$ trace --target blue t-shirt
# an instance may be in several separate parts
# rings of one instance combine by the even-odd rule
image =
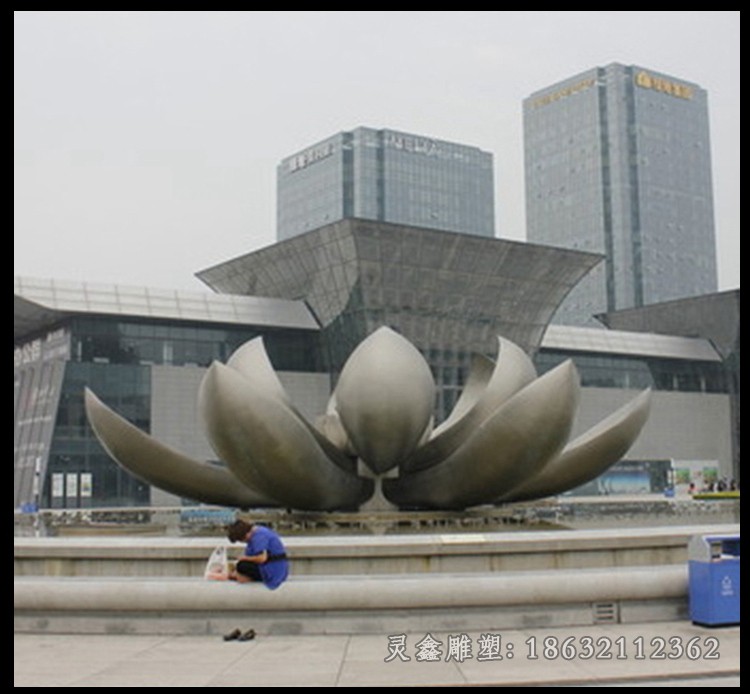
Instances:
[[[275,532],[264,526],[255,526],[244,551],[247,556],[254,556],[266,551],[270,557],[287,553],[283,543]],[[258,565],[264,585],[270,589],[278,588],[288,577],[289,569],[289,563],[287,559],[275,559]]]

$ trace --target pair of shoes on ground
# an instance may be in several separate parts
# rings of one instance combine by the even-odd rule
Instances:
[[[238,627],[223,637],[224,641],[248,641],[254,639],[256,635],[255,629],[250,629],[246,632],[242,632]]]

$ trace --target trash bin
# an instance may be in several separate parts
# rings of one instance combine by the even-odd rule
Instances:
[[[696,535],[691,538],[688,545],[689,573],[689,607],[691,620],[696,624],[708,626],[738,625],[740,621],[740,535]]]

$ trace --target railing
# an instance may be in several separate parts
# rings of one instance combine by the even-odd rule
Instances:
[[[705,501],[687,496],[668,498],[656,494],[626,497],[560,497],[534,502],[493,507],[487,506],[461,511],[403,511],[309,512],[278,509],[258,509],[245,512],[221,507],[199,506],[167,507],[125,507],[70,509],[43,509],[36,512],[15,512],[14,517],[14,536],[54,536],[58,535],[127,534],[182,536],[187,537],[223,534],[223,528],[237,517],[246,517],[258,523],[270,525],[285,534],[387,534],[433,532],[487,532],[518,529],[597,528],[615,527],[623,523],[638,525],[670,525],[709,522],[739,522],[739,498]]]

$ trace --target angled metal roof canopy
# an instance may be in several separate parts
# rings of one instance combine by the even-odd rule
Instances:
[[[558,305],[576,283],[602,259],[601,255],[505,240],[357,219],[346,219],[237,258],[197,273],[198,277],[217,292],[305,300],[328,335],[333,365],[341,364],[355,346],[376,329],[386,325],[399,331],[421,350],[438,349],[495,353],[497,335],[503,335],[531,354],[537,350],[546,326]]]
[[[149,288],[15,277],[14,282],[14,335],[18,337],[48,326],[68,316],[79,314],[91,314],[208,322],[317,330],[319,326],[303,302],[263,297],[236,296],[197,292],[193,293]]]
[[[651,357],[700,361],[721,362],[721,357],[708,339],[676,336],[571,326],[549,325],[541,344],[543,348],[564,350],[568,352],[586,352],[600,354],[613,354],[638,357]]]

